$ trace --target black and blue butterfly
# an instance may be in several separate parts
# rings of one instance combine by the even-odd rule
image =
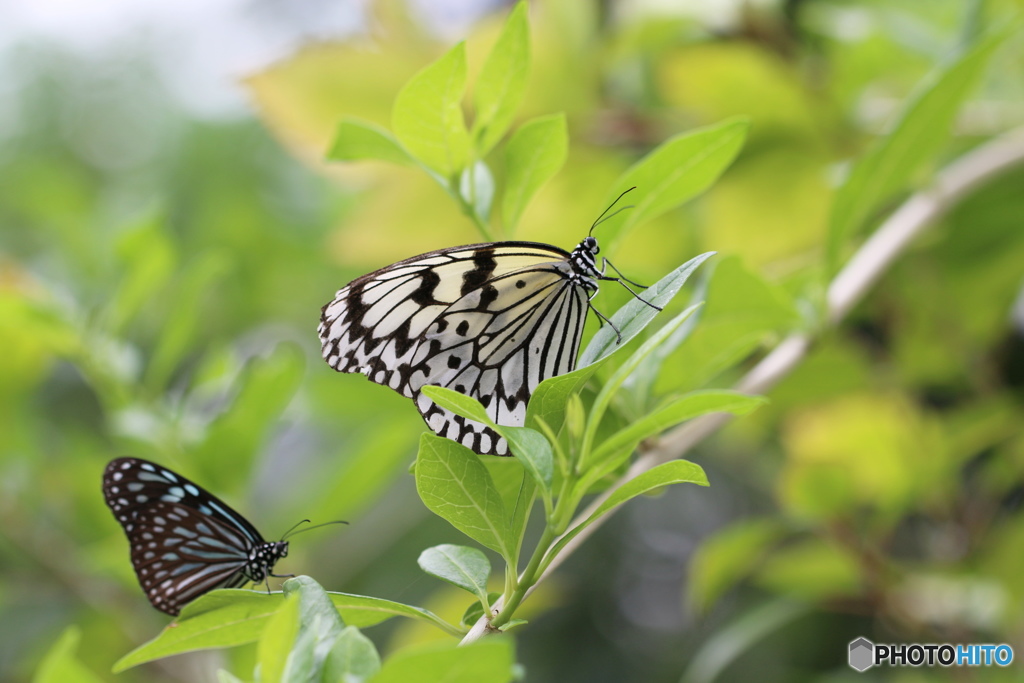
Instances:
[[[287,540],[267,542],[250,522],[214,495],[166,467],[139,458],[118,458],[108,463],[103,478],[103,492],[107,503],[122,526],[130,542],[131,560],[140,584],[154,607],[175,617],[185,604],[214,589],[235,587],[268,580],[276,563],[289,553]]]

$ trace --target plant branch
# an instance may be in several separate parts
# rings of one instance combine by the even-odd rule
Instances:
[[[830,284],[827,294],[826,319],[830,325],[837,325],[878,280],[916,237],[976,188],[1016,166],[1024,163],[1024,128],[1018,128],[973,149],[940,171],[930,186],[908,198],[862,245]],[[624,475],[590,504],[569,526],[570,530],[586,519],[617,489],[628,481],[658,465],[683,456],[698,443],[721,428],[731,419],[731,414],[717,413],[698,418],[666,433],[651,448],[645,449]],[[756,394],[765,393],[793,371],[808,354],[813,338],[805,332],[797,332],[788,336],[748,372],[734,387],[737,391]],[[589,525],[564,546],[525,593],[525,598],[587,539],[611,515],[612,510]],[[485,615],[464,638],[462,644],[472,642],[486,634],[489,619]],[[500,599],[491,609],[502,610]]]

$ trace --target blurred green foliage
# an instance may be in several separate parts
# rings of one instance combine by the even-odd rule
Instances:
[[[209,122],[188,117],[161,92],[143,59],[111,74],[43,49],[26,55],[16,130],[0,146],[0,675],[13,680],[110,680],[113,662],[158,631],[166,620],[147,605],[132,576],[122,533],[100,499],[100,471],[111,457],[128,454],[161,460],[222,495],[272,538],[299,519],[349,519],[353,527],[302,536],[279,570],[311,574],[323,587],[421,605],[459,624],[467,594],[422,576],[415,562],[424,547],[461,540],[418,502],[408,470],[423,426],[407,400],[357,378],[339,377],[321,362],[314,332],[319,307],[350,278],[417,252],[478,240],[473,225],[432,179],[416,169],[367,162],[349,166],[323,162],[345,116],[390,129],[392,101],[408,78],[451,48],[412,20],[399,3],[377,2],[367,37],[310,47],[246,80],[262,121]],[[809,358],[770,395],[772,402],[693,453],[713,485],[631,503],[538,594],[514,650],[531,680],[678,680],[845,681],[845,645],[860,634],[878,641],[1020,642],[1024,589],[1024,339],[1019,302],[1024,258],[1022,170],[977,190],[900,261],[839,329],[822,333]],[[956,58],[1020,12],[1021,2],[843,0],[746,4],[727,17],[661,13],[638,4],[548,1],[529,8],[532,63],[517,122],[564,111],[569,144],[565,165],[524,208],[501,197],[507,236],[572,246],[606,205],[614,180],[644,154],[678,133],[740,115],[750,120],[749,140],[736,163],[700,199],[631,230],[611,255],[635,280],[652,282],[698,252],[720,252],[692,299],[705,302],[684,344],[633,378],[667,401],[683,390],[726,387],[766,349],[792,329],[819,330],[823,280],[898,199],[925,183],[943,161],[1024,121],[1024,40],[1016,28],[977,65]],[[922,146],[876,189],[850,196],[901,128],[894,119],[942,75],[975,71],[944,110],[911,127]],[[117,681],[196,680],[219,668],[250,672],[262,656],[256,644],[129,669]],[[451,657],[444,632],[394,620],[365,631],[383,655]],[[472,29],[465,46],[469,84],[479,73],[506,17],[499,12]],[[874,680],[956,680],[953,671],[907,669]],[[639,390],[613,405],[622,420],[648,412]],[[615,311],[630,295],[605,287],[600,310]],[[425,664],[413,660],[381,669],[396,680]],[[984,680],[1014,680],[1014,672],[984,671]],[[516,153],[505,142],[489,158]]]

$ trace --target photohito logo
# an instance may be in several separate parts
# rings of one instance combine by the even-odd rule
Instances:
[[[886,664],[890,666],[993,666],[1005,667],[1012,663],[1014,656],[1013,647],[1003,644],[875,644],[862,636],[849,643],[848,658],[849,666],[859,672],[863,672],[869,668]]]

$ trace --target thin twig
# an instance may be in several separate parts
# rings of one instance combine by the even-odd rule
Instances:
[[[828,287],[826,319],[829,324],[836,325],[879,279],[889,266],[907,247],[911,241],[972,191],[989,180],[1024,162],[1024,128],[1018,128],[973,149],[943,169],[928,188],[911,196],[870,236]],[[721,428],[731,419],[731,414],[717,413],[698,418],[666,433],[651,448],[644,450],[624,475],[590,504],[568,527],[570,531],[597,510],[612,493],[628,481],[658,465],[683,456],[698,443]],[[808,334],[802,332],[789,335],[745,375],[735,386],[736,391],[753,394],[765,393],[796,368],[807,354],[813,340]],[[566,544],[526,593],[526,597],[571,555],[616,510],[612,510],[589,525]],[[478,639],[486,633],[488,620],[483,616],[464,638],[463,645]],[[500,611],[502,604],[499,599],[493,610]]]

